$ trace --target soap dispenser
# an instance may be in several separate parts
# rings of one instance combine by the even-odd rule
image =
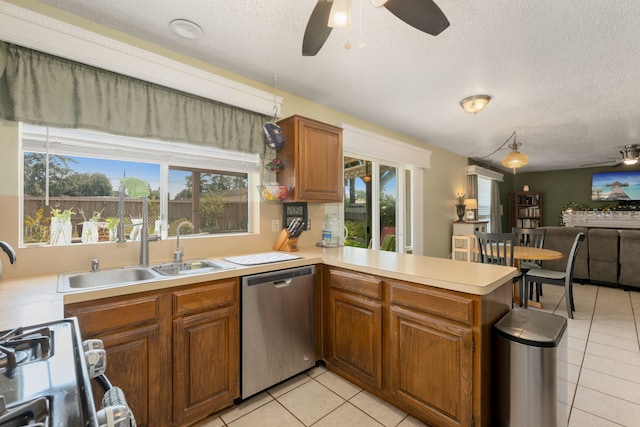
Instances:
[[[0,241],[0,247],[7,255],[11,264],[15,264],[16,260],[17,260],[15,250],[7,243],[3,241]],[[0,279],[2,276],[2,264],[0,261]]]

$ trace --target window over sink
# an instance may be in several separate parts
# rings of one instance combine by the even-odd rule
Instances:
[[[71,212],[72,243],[87,242],[83,235],[83,221],[98,222],[98,241],[114,240],[120,199],[119,194],[121,178],[135,176],[149,185],[148,207],[149,233],[166,237],[175,235],[177,225],[186,219],[196,225],[193,231],[183,227],[180,234],[194,233],[210,235],[251,232],[250,206],[258,170],[258,158],[257,154],[243,153],[196,145],[134,138],[78,129],[63,129],[21,124],[22,191],[21,196],[21,243],[25,245],[45,245],[50,243],[52,212]],[[142,199],[127,196],[123,199],[127,239],[136,239],[136,223],[141,221]]]

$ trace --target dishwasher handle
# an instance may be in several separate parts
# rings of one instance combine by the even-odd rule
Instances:
[[[289,286],[292,282],[292,278],[289,278],[287,279],[276,281],[273,282],[275,288],[284,288]]]

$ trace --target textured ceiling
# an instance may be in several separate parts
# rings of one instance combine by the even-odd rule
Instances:
[[[305,26],[317,0],[39,0],[50,5],[269,85],[277,75],[277,88],[465,156],[480,159],[495,151],[515,130],[523,152],[529,156],[529,163],[521,172],[576,168],[596,162],[613,165],[624,145],[640,143],[640,1],[564,0],[435,0],[452,25],[435,38],[405,24],[385,9],[373,7],[368,0],[353,0],[353,29],[335,29],[316,57],[302,57],[301,47]],[[191,20],[203,27],[204,37],[195,41],[181,39],[169,30],[169,21],[179,18]],[[465,113],[459,106],[460,99],[475,94],[488,94],[493,98],[487,109],[476,115]],[[481,161],[501,168],[500,159],[510,151],[505,147]],[[350,50],[343,48],[347,41],[353,46]]]

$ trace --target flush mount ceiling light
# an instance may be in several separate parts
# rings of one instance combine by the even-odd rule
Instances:
[[[513,170],[514,176],[516,173],[516,169],[525,166],[528,162],[528,157],[524,154],[519,152],[518,149],[522,144],[516,140],[516,136],[515,131],[512,135],[507,141],[513,137],[513,142],[507,146],[513,151],[508,154],[502,159],[502,164],[507,167]]]
[[[475,114],[483,110],[488,104],[491,99],[490,95],[475,95],[463,99],[460,104],[464,111],[469,112],[467,113]]]
[[[170,27],[175,34],[183,38],[191,40],[195,40],[200,38],[203,36],[204,32],[201,27],[197,24],[191,21],[183,19],[176,19],[170,22]]]

